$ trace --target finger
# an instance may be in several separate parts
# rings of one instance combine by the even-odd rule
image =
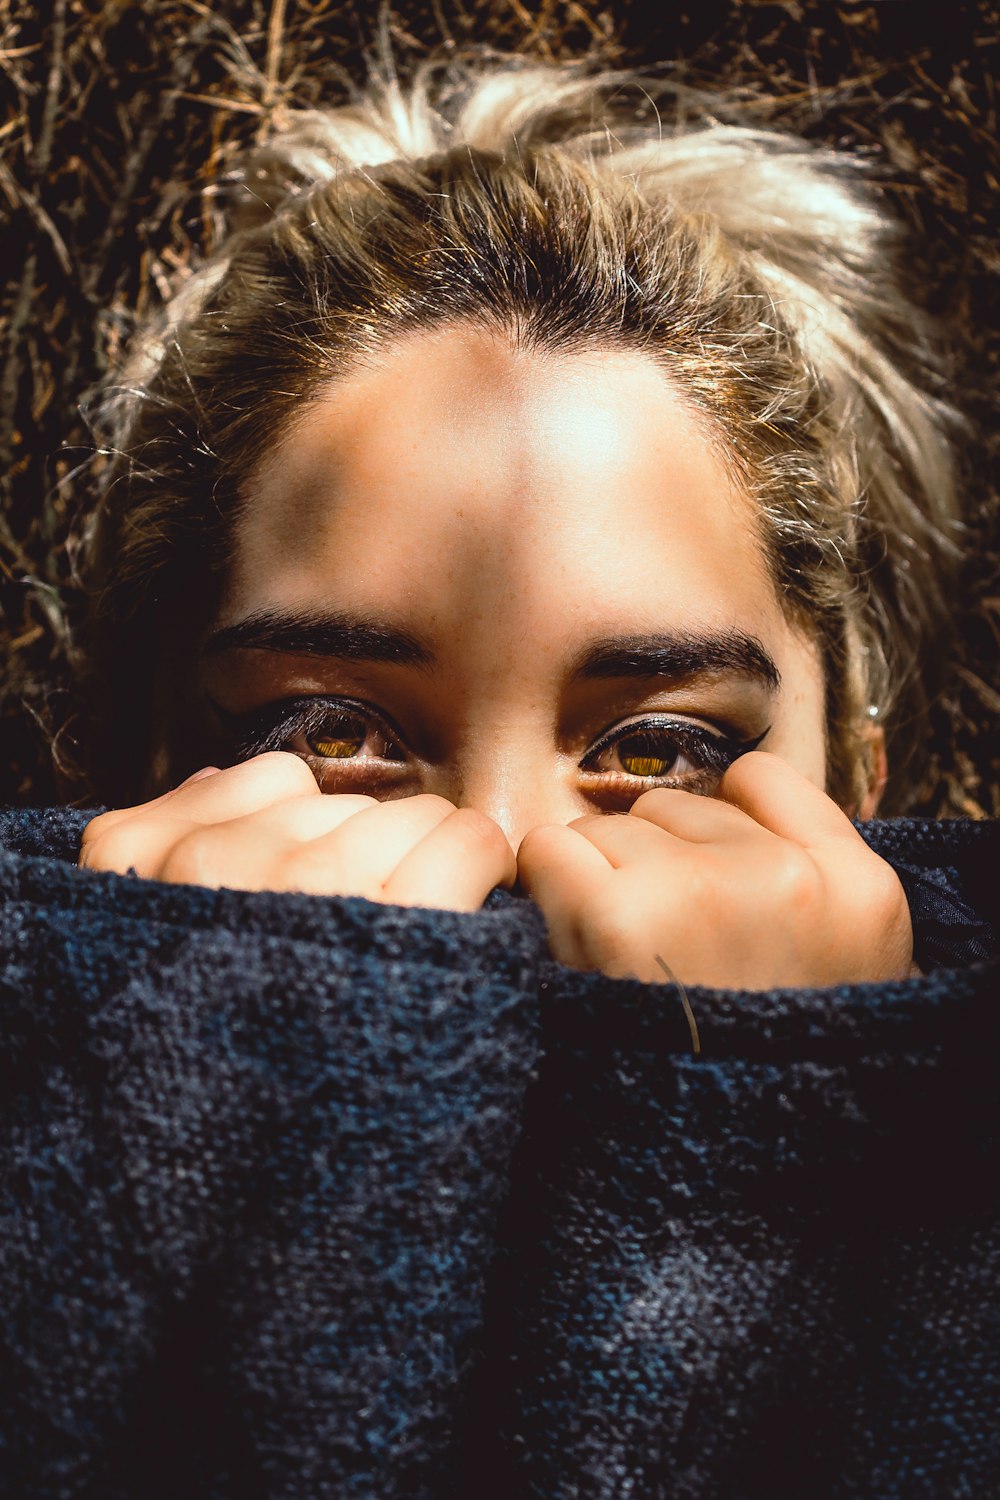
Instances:
[[[225,826],[235,827],[237,823],[252,836],[272,837],[285,840],[290,847],[323,839],[360,814],[382,805],[375,797],[365,794],[337,793],[316,795],[306,794],[279,801],[258,811],[226,822]]]
[[[286,752],[270,752],[206,778],[192,779],[150,803],[100,815],[88,824],[82,834],[80,865],[123,873],[133,867],[140,875],[151,876],[176,842],[198,824],[215,824],[247,815],[292,797],[322,798],[322,793],[302,758]]]
[[[601,854],[607,866],[613,870],[658,858],[662,860],[664,848],[672,836],[650,822],[624,814],[595,814],[577,819],[567,825],[570,831],[581,837]]]
[[[282,881],[289,841],[285,836],[272,830],[250,829],[251,819],[239,819],[221,824],[190,823],[187,829],[163,854],[155,868],[148,870],[137,867],[137,873],[171,883],[191,884],[214,889],[223,888],[248,891],[288,889]]]
[[[613,867],[600,849],[572,827],[554,824],[538,826],[525,835],[519,846],[517,861],[519,881],[526,894],[536,902],[545,915],[551,952],[560,962],[580,964],[589,950],[585,931],[586,913],[599,905],[613,874]]]
[[[748,752],[737,760],[725,774],[720,784],[719,795],[725,802],[743,811],[762,827],[806,849],[816,848],[830,841],[861,841],[847,816],[825,792],[772,752]]]
[[[322,797],[321,792],[310,769],[300,757],[290,752],[274,751],[259,755],[219,772],[216,776],[187,783],[178,789],[169,809],[172,815],[187,817],[194,821],[219,822],[253,813],[287,799],[298,797]]]
[[[80,867],[96,871],[123,874],[133,871],[142,878],[160,878],[161,869],[173,848],[193,831],[206,825],[192,823],[190,819],[170,819],[164,815],[150,814],[125,819],[109,826],[102,817],[92,820],[83,831],[78,862]]]
[[[567,825],[593,844],[615,870],[654,862],[661,865],[672,846],[679,855],[686,845],[730,842],[755,834],[758,839],[762,836],[760,827],[740,810],[717,803],[711,799],[675,789],[657,789],[642,796],[651,799],[634,817],[635,807],[626,815],[587,815]]]
[[[499,826],[486,815],[471,807],[453,810],[407,853],[383,887],[382,900],[400,905],[413,905],[463,911],[477,911],[489,893],[496,886],[511,887],[517,875],[517,863],[511,846]]]
[[[366,806],[341,819],[338,826],[328,835],[311,841],[297,853],[290,851],[289,879],[297,876],[303,883],[294,887],[318,894],[358,895],[385,901],[384,887],[413,848],[456,810],[446,798],[430,794],[419,795],[380,803],[374,798],[365,798]],[[324,802],[361,800],[329,796]]]
[[[161,810],[184,820],[216,822],[250,813],[289,797],[322,794],[311,771],[300,757],[289,752],[276,751],[265,753],[208,775],[213,768],[205,768],[160,797],[128,808],[114,810],[95,818],[85,831],[104,832],[130,819],[155,814]]]
[[[368,894],[357,887],[350,868],[347,872],[326,839],[349,819],[377,804],[372,796],[331,794],[326,796],[300,796],[222,823],[189,823],[150,874],[168,881],[244,890],[301,891],[316,894]],[[323,845],[323,852],[309,856],[306,851]],[[138,874],[148,873],[137,865]]]
[[[642,819],[688,843],[715,843],[745,836],[757,826],[743,810],[734,805],[678,788],[654,788],[642,794],[630,808],[628,817]]]
[[[156,810],[168,800],[173,798],[185,787],[197,781],[202,780],[219,773],[221,767],[207,766],[194,773],[176,786],[144,803],[118,809],[112,809],[91,820],[91,824],[87,825],[88,830],[92,825],[100,825],[102,829],[107,830],[141,810]]]
[[[192,823],[169,852],[156,873],[165,880],[245,890],[295,891],[318,895],[358,895],[380,900],[383,882],[415,840],[454,809],[445,799],[429,796],[382,804],[368,795],[332,794],[293,798],[252,814],[210,825]],[[395,824],[387,817],[373,824],[370,814],[396,813]]]

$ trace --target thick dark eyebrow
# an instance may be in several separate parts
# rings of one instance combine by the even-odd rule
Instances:
[[[204,659],[234,649],[254,649],[281,653],[427,666],[434,662],[431,650],[415,636],[377,621],[347,614],[331,614],[320,617],[262,611],[210,634],[203,645],[200,654]]]
[[[757,680],[770,694],[778,691],[781,679],[776,663],[758,639],[737,629],[707,635],[681,633],[616,637],[592,643],[578,657],[573,668],[574,676],[587,679],[663,676],[678,681],[692,678],[707,672],[733,674]]]
[[[579,679],[606,679],[639,677],[660,677],[680,681],[708,672],[733,674],[755,680],[773,694],[781,684],[776,663],[757,638],[734,629],[714,634],[651,634],[617,637],[591,643],[574,662],[571,675]],[[263,611],[210,634],[201,650],[203,659],[234,649],[253,649],[282,653],[429,667],[435,658],[429,646],[411,634],[376,620],[347,614],[332,614],[319,617]]]

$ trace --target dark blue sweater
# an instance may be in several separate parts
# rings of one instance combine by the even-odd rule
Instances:
[[[978,823],[867,825],[864,836],[902,871],[927,977],[893,984],[763,993],[689,991],[700,1054],[677,988],[575,973],[548,960],[540,911],[499,891],[474,915],[381,906],[363,900],[217,892],[76,870],[82,812],[0,813],[0,1120],[0,1497],[24,1500],[714,1500],[983,1500],[1000,1495],[1000,1352],[998,826]]]

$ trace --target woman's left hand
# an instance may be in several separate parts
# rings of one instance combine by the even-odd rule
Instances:
[[[661,787],[641,794],[627,815],[586,815],[567,825],[544,825],[529,831],[517,853],[520,884],[545,912],[552,956],[571,967],[660,982],[667,978],[658,955],[681,983],[722,988],[766,989],[904,978],[911,973],[912,935],[906,896],[893,869],[867,847],[845,814],[826,794],[772,753],[749,752],[726,772],[716,798]]]

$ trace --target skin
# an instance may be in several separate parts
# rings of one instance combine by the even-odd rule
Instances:
[[[553,956],[572,966],[658,981],[669,971],[685,983],[755,987],[879,979],[908,973],[912,946],[905,897],[891,868],[873,855],[825,792],[824,692],[817,648],[783,613],[757,537],[754,503],[728,472],[717,437],[646,355],[607,350],[556,354],[519,349],[501,335],[457,327],[405,336],[376,361],[328,388],[283,436],[248,489],[232,569],[194,676],[199,748],[212,767],[170,792],[189,746],[173,744],[165,713],[151,771],[152,801],[96,818],[85,831],[82,864],[194,883],[368,896],[371,900],[475,910],[495,885],[515,885],[544,909]],[[231,720],[290,698],[352,700],[355,718],[274,735],[241,765]],[[637,673],[578,671],[587,650],[653,635],[664,650]],[[333,629],[348,618],[405,633],[394,660],[360,659]],[[654,713],[675,720],[674,742],[627,739],[607,746],[605,733]],[[762,745],[724,768],[699,766],[718,739]],[[876,786],[859,813],[874,811]]]

